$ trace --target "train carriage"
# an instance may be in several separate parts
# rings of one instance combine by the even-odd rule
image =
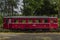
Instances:
[[[4,21],[3,28],[8,29],[19,29],[24,30],[28,29],[32,30],[39,29],[43,30],[44,29],[49,29],[47,30],[56,29],[54,30],[58,29],[58,18],[57,17],[53,17],[43,16],[6,16],[8,17],[4,17],[3,23]]]

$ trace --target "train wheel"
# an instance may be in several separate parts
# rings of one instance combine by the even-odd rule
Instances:
[[[15,31],[20,32],[21,32],[21,29],[18,29]]]
[[[11,27],[9,27],[9,30],[12,32],[16,31]]]
[[[49,29],[43,29],[43,32],[49,32]]]
[[[36,32],[42,32],[42,29],[36,29]]]
[[[34,32],[33,29],[29,29],[28,32]]]

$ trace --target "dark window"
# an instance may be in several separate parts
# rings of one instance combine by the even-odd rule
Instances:
[[[17,21],[15,18],[14,23],[18,23],[18,19]]]
[[[6,23],[7,25],[9,20],[7,19],[6,19]]]
[[[43,21],[46,23],[48,23],[48,20],[46,19]]]
[[[48,19],[45,19],[41,22],[45,23],[48,23]]]

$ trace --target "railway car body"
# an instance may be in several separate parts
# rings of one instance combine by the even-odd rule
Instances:
[[[23,29],[21,30],[28,29],[50,29],[48,30],[52,29],[56,29],[54,30],[58,29],[58,18],[57,17],[53,17],[43,16],[7,16],[9,17],[4,17],[3,23],[4,21],[3,28],[8,29]]]

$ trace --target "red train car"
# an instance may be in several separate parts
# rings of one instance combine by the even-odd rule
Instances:
[[[57,17],[53,17],[43,16],[6,16],[8,17],[4,17],[3,24],[4,22],[3,27],[3,28],[8,29],[23,29],[21,30],[28,29],[47,29],[51,30],[52,29],[56,29],[54,30],[58,29],[58,18]]]

